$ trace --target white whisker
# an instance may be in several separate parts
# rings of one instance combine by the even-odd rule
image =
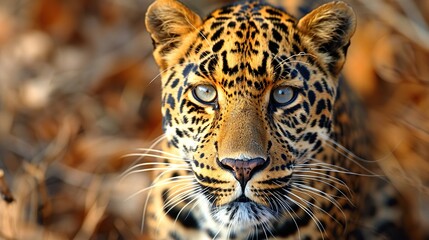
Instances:
[[[310,194],[314,194],[325,199],[332,203],[341,213],[343,217],[345,226],[343,231],[346,231],[347,225],[347,218],[339,203],[334,199],[318,192],[316,192],[306,187],[301,184],[296,184],[294,185],[298,188],[294,188],[294,190],[302,193],[308,196],[309,196],[317,202],[316,198],[310,195]],[[341,225],[343,224],[340,222],[330,214],[320,207],[314,204],[311,204],[315,207],[327,215],[336,222]]]
[[[119,176],[121,181],[132,174],[145,172],[158,171],[171,170],[172,169],[176,170],[191,171],[190,167],[188,165],[184,164],[180,164],[162,163],[142,163],[144,164],[139,164],[130,168]],[[150,165],[155,165],[156,167],[140,169],[137,168],[142,167],[152,166]]]
[[[182,156],[170,153],[170,152],[165,151],[157,149],[145,148],[138,148],[135,150],[140,151],[144,151],[144,153],[150,153],[148,152],[154,153],[158,153],[163,155],[170,156],[176,158],[182,158]]]
[[[348,200],[351,204],[353,204],[352,202],[346,194],[336,186],[324,180],[328,180],[326,179],[318,177],[316,178],[312,176],[307,176],[305,175],[301,177],[302,181],[298,180],[294,180],[294,182],[301,182],[305,184],[304,180],[316,181],[327,185],[338,191],[343,197],[343,198]],[[352,195],[352,193],[348,186],[346,185],[342,185],[346,188],[350,195]],[[342,197],[340,196],[334,196],[340,198]]]
[[[302,204],[294,200],[288,196],[284,196],[287,198],[292,202],[296,204],[299,207],[313,220],[316,225],[316,226],[321,234],[322,239],[324,239],[324,234],[325,230],[319,219],[318,219],[310,209]],[[292,195],[293,195],[299,199],[301,198],[297,196],[296,195],[289,191],[288,193]]]
[[[176,177],[174,177],[158,182],[138,191],[127,198],[125,199],[128,200],[148,190],[162,186],[164,186],[168,185],[172,183],[185,182],[191,180],[189,179],[193,179],[193,176],[189,176],[188,180],[187,178],[186,180],[185,176],[179,176],[182,178],[176,179],[172,179]]]
[[[301,239],[301,235],[300,230],[298,224],[295,219],[296,218],[292,216],[292,212],[298,219],[299,217],[297,214],[287,202],[283,200],[284,196],[280,195],[279,193],[275,192],[273,196],[278,200],[281,206],[285,211],[284,212],[288,213],[288,214],[291,218],[295,225],[298,232],[298,239]]]

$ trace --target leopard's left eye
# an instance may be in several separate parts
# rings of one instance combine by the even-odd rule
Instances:
[[[271,94],[272,101],[274,101],[274,103],[283,106],[285,106],[291,103],[296,99],[297,95],[295,91],[296,90],[291,87],[283,86],[281,86],[274,89],[273,90]]]
[[[204,104],[212,104],[216,102],[217,98],[217,93],[215,87],[211,85],[207,84],[201,84],[203,85],[198,85],[194,88],[192,92],[194,96],[194,98]]]

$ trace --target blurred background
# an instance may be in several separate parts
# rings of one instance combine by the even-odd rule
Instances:
[[[146,0],[0,0],[0,239],[147,239],[141,231],[142,212],[145,195],[130,196],[149,185],[149,175],[133,174],[121,180],[121,175],[136,159],[124,155],[137,152],[138,148],[147,147],[161,134],[160,97],[160,81],[157,68],[151,56],[152,44],[144,25],[145,10],[152,1]],[[374,142],[383,172],[403,194],[411,209],[410,223],[418,223],[429,228],[429,0],[348,0],[358,14],[358,29],[353,39],[344,73],[368,109],[368,114],[365,118],[374,133]],[[189,1],[182,1],[202,16],[230,1]]]

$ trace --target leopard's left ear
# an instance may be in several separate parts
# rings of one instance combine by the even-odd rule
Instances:
[[[317,8],[299,20],[298,27],[304,34],[309,42],[321,53],[324,60],[328,65],[329,70],[334,76],[338,75],[341,70],[344,63],[349,44],[356,27],[356,17],[354,12],[350,6],[343,2],[336,1],[336,2],[327,3]]]
[[[193,31],[201,25],[202,21],[200,17],[181,3],[175,0],[157,0],[151,5],[150,5],[146,13],[146,27],[151,36],[154,43],[155,50],[154,55],[157,62],[161,68],[165,67],[164,60],[165,55],[177,47],[184,35]]]

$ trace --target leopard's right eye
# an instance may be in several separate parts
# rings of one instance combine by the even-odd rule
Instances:
[[[203,84],[201,85],[197,85],[192,91],[194,98],[200,102],[204,104],[210,105],[216,103],[217,99],[217,93],[215,87],[211,85],[207,84]]]
[[[296,99],[297,95],[296,91],[291,87],[285,86],[281,86],[279,87],[274,89],[271,96],[273,103],[280,106],[286,106],[290,104]]]

